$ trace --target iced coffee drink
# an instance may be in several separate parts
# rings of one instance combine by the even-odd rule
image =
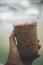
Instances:
[[[14,25],[15,31],[14,30],[17,40],[18,46],[21,56],[33,56],[37,54],[38,50],[38,45],[37,32],[37,22],[34,22],[30,24],[22,24]]]

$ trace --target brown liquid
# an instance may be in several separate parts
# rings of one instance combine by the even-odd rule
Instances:
[[[20,51],[21,56],[32,56],[37,54],[38,50],[38,46],[37,33],[37,23],[35,22],[36,23],[28,24],[24,24],[16,25],[14,26],[15,30],[15,34],[17,39],[19,51]]]

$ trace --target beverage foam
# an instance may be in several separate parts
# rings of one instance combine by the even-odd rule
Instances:
[[[16,25],[17,24],[30,24],[34,22],[35,22],[37,17],[32,15],[22,14],[17,14],[14,18],[14,22],[12,23]]]

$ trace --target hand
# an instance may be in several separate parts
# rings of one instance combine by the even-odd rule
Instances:
[[[9,36],[10,48],[8,60],[14,64],[20,65],[21,64],[22,64],[20,56],[20,54],[17,47],[14,39],[15,39],[15,38],[13,31],[10,37]]]
[[[19,65],[25,65],[23,64],[31,65],[34,60],[39,57],[40,57],[40,54],[35,55],[37,56],[32,57],[27,60],[26,58],[25,62],[23,59],[23,62],[22,62],[19,51],[14,41],[15,41],[14,38],[15,38],[14,33],[12,33],[9,39],[10,43],[10,50],[8,60],[13,63]],[[41,47],[40,43],[39,45],[39,39],[38,42],[38,49],[42,48]]]

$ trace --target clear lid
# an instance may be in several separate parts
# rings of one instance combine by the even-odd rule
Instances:
[[[25,24],[23,23],[27,24],[29,23],[29,24],[33,23],[33,19],[35,21],[37,21],[39,16],[39,12],[38,9],[34,8],[30,8],[22,12],[21,11],[19,12],[15,12],[14,17],[11,21],[11,23],[16,24],[14,25],[19,24]]]
[[[16,24],[14,25],[18,24],[27,23],[32,23],[32,20],[37,20],[39,16],[39,9],[37,7],[33,7],[27,0],[23,0],[17,4],[17,2],[13,3],[11,3],[7,2],[3,4],[4,3],[1,3],[0,10],[1,13],[0,14],[1,15],[0,18],[2,18],[2,20],[7,21],[8,21],[12,24]]]

